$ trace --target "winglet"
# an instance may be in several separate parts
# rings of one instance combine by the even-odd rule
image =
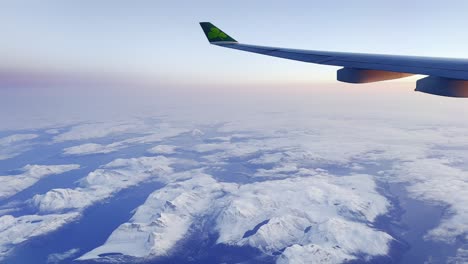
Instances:
[[[200,24],[207,38],[210,43],[231,42],[237,42],[237,41],[219,29],[219,28],[208,22],[200,22]]]

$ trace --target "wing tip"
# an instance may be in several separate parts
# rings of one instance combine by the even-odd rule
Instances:
[[[205,34],[205,35],[210,43],[217,43],[226,42],[237,43],[237,41],[233,38],[214,25],[210,22],[201,22],[199,23]]]

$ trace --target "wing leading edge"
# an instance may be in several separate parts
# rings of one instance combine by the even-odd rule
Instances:
[[[416,91],[437,95],[453,97],[468,97],[468,60],[462,59],[440,58],[389,55],[354,53],[306,50],[290,49],[252,45],[240,43],[209,22],[202,22],[201,25],[210,43],[218,46],[287,59],[318,64],[344,67],[338,71],[337,78],[339,81],[351,83],[365,83],[389,80],[401,78],[416,74],[427,75],[429,76],[422,79],[417,82]]]

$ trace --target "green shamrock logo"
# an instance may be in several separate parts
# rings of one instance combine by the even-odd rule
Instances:
[[[208,32],[208,37],[210,40],[218,38],[222,40],[226,39],[228,36],[223,32],[217,28],[216,27],[212,27],[210,30],[209,34]]]

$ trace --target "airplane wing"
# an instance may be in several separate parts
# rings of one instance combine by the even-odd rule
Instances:
[[[463,59],[440,58],[405,56],[372,54],[337,52],[326,51],[304,50],[282,48],[261,46],[239,43],[233,38],[209,22],[201,22],[200,24],[210,44],[216,45],[221,47],[235,49],[265,55],[311,63],[344,67],[337,72],[337,77],[338,81],[353,83],[366,83],[397,79],[417,74],[429,76],[417,81],[416,91],[442,96],[455,97],[468,97],[468,60]]]

